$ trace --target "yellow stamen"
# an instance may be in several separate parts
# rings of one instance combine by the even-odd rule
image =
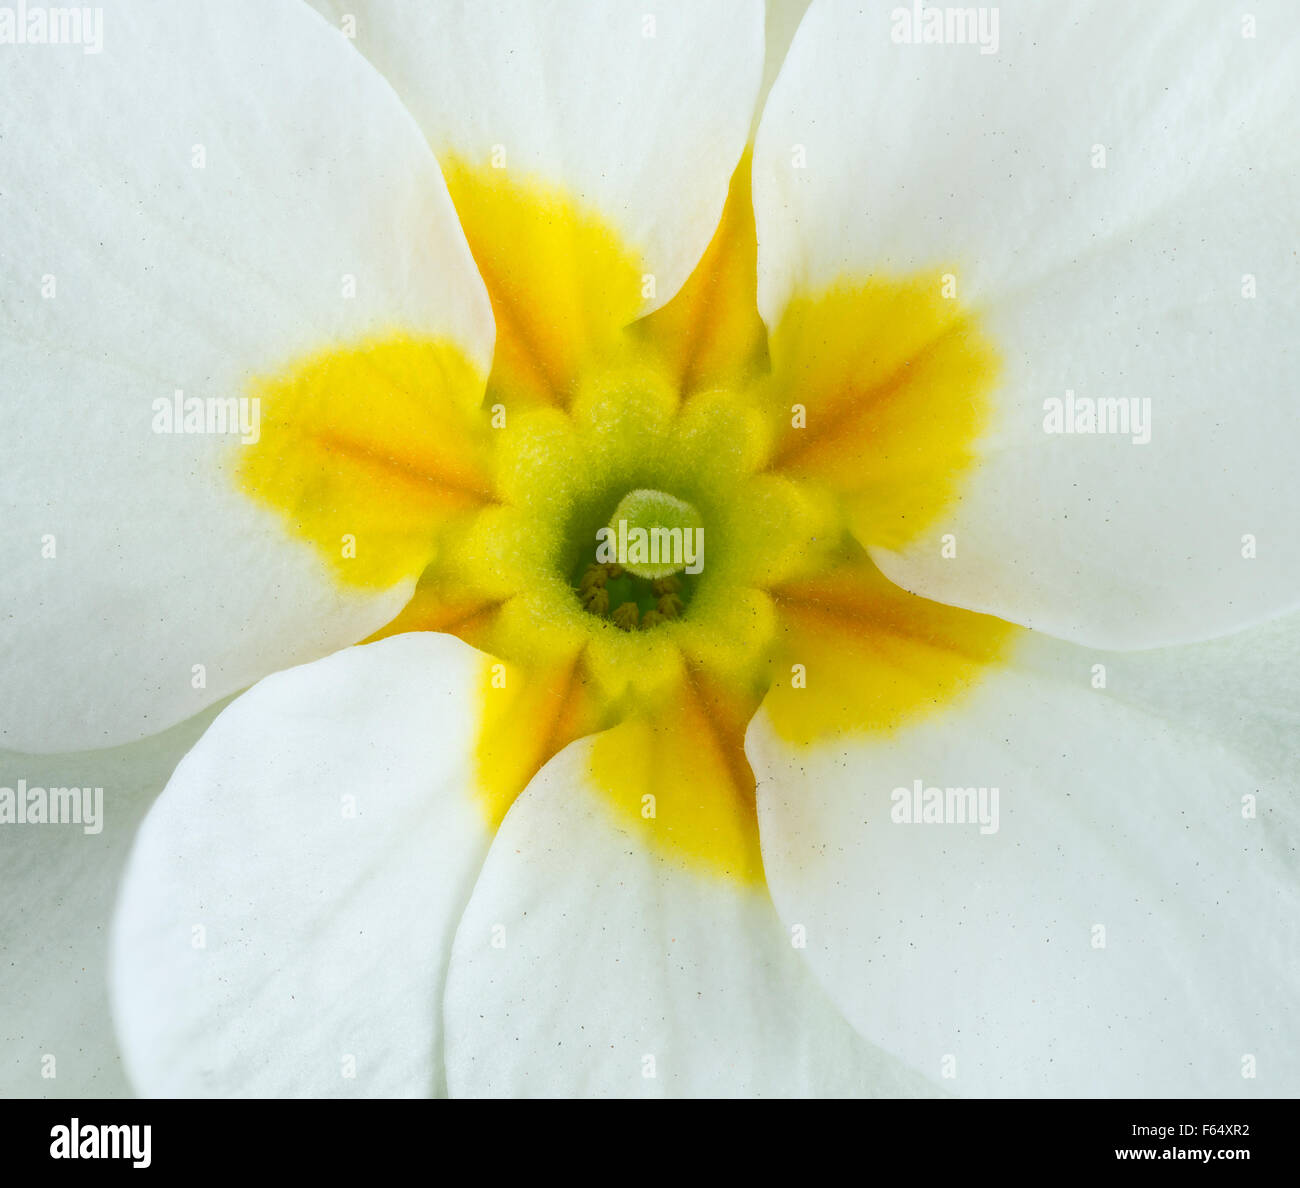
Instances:
[[[622,604],[613,612],[612,619],[616,626],[625,631],[632,631],[637,628],[639,617],[639,611],[636,603],[628,601]]]
[[[670,593],[662,596],[657,600],[657,611],[667,619],[675,619],[679,617],[683,608],[683,602],[679,595]]]
[[[608,575],[605,567],[597,565],[590,565],[584,573],[579,585],[579,592],[584,595],[594,588],[604,587],[608,579]]]

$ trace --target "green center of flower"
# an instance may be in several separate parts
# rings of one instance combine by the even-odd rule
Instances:
[[[640,488],[628,492],[619,502],[610,519],[595,535],[593,560],[576,577],[576,592],[584,607],[592,614],[609,618],[623,630],[647,629],[679,616],[690,599],[695,579],[703,569],[704,533],[702,516],[691,503],[656,489]]]

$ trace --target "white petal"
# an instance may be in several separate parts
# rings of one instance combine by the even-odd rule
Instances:
[[[794,36],[809,6],[810,0],[767,0],[765,7],[765,51],[763,77],[754,117],[755,132],[767,97],[780,71]]]
[[[782,928],[763,889],[741,887],[653,854],[618,826],[586,779],[588,741],[570,746],[543,769],[509,812],[499,831],[456,936],[445,999],[447,1077],[452,1095],[625,1097],[916,1094],[927,1087],[859,1039],[829,1004],[802,960],[796,935]]]
[[[870,0],[862,5],[815,4],[804,21],[766,107],[754,159],[761,309],[774,321],[793,292],[821,287],[844,274],[950,273],[1003,360],[994,418],[961,504],[905,553],[876,556],[888,576],[916,592],[1025,623],[1097,647],[1145,646],[1207,638],[1296,606],[1300,584],[1300,483],[1294,463],[1300,432],[1293,410],[1294,343],[1300,335],[1300,264],[1292,247],[1292,214],[1300,198],[1300,144],[1278,112],[1294,109],[1300,84],[1300,31],[1287,4],[1252,5],[1258,37],[1244,37],[1244,15],[1209,1],[1178,7],[1076,5],[1066,20],[1053,6],[979,10],[1001,15],[996,54],[972,44],[899,44],[891,36],[914,8]],[[1051,435],[1044,431],[1045,400],[1076,398],[1150,400],[1149,444],[1134,444],[1133,435]],[[940,555],[945,532],[957,537],[956,558]],[[1242,558],[1247,535],[1256,537],[1257,558]]]
[[[469,793],[476,653],[450,636],[411,633],[350,650],[263,681],[226,709],[180,767],[140,830],[119,901],[113,936],[113,1008],[129,1074],[140,1093],[158,1096],[400,1096],[425,1094],[440,1088],[441,1042],[437,1007],[455,924],[486,851],[490,831]]]
[[[493,332],[488,304],[437,167],[418,130],[381,77],[314,13],[292,0],[217,0],[178,7],[105,6],[103,53],[52,47],[8,54],[0,88],[0,134],[6,160],[0,238],[7,279],[0,297],[0,367],[8,393],[3,488],[6,589],[0,636],[7,674],[0,734],[9,745],[31,749],[101,746],[161,729],[269,672],[351,643],[391,618],[409,594],[407,586],[367,598],[338,591],[308,546],[288,538],[277,516],[252,505],[223,470],[243,447],[231,436],[154,434],[155,399],[239,397],[251,376],[274,374],[304,354],[399,328],[453,338],[487,370]],[[356,298],[343,295],[346,276],[355,278]]]
[[[748,136],[763,68],[765,14],[756,0],[716,0],[706,5],[673,0],[648,6],[637,0],[501,0],[423,4],[415,0],[311,0],[340,26],[354,17],[357,47],[381,68],[439,152],[453,152],[475,164],[486,162],[499,146],[507,169],[556,183],[604,215],[642,255],[657,284],[647,310],[671,298],[693,269],[718,224],[730,177]]]
[[[757,775],[764,862],[782,918],[808,927],[810,959],[832,996],[863,1034],[959,1093],[973,1095],[1290,1095],[1300,1091],[1300,882],[1295,861],[1300,832],[1294,777],[1300,749],[1293,707],[1300,692],[1300,618],[1229,639],[1140,655],[1093,652],[1040,637],[1026,638],[1013,668],[993,674],[962,702],[886,738],[822,744],[801,753],[776,739],[762,714],[751,727],[746,746]],[[897,822],[919,781],[924,788],[978,788],[998,789],[996,823],[990,810],[981,824]]]
[[[215,711],[210,711],[163,734],[114,750],[43,756],[0,751],[0,785],[16,791],[21,779],[29,790],[77,789],[79,807],[89,807],[92,815],[54,824],[0,824],[0,999],[4,1005],[0,1039],[0,1097],[116,1097],[130,1094],[110,1018],[107,981],[108,925],[117,888],[139,822],[185,752],[192,746]]]

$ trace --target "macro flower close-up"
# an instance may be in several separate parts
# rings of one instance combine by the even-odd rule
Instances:
[[[1300,419],[1296,411],[1300,300],[1300,17],[1287,3],[1134,5],[1110,0],[958,8],[880,0],[427,0],[119,0],[70,25],[0,24],[0,373],[5,393],[0,840],[0,1095],[118,1097],[1273,1097],[1300,1094]]]

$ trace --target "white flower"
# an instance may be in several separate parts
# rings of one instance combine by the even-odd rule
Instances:
[[[1256,5],[1251,25],[1207,2],[1203,18],[1109,4],[1001,13],[996,48],[953,33],[900,40],[894,4],[813,4],[768,97],[748,156],[765,48],[759,4],[319,4],[222,2],[165,10],[106,5],[103,54],[29,51],[5,63],[1,372],[13,392],[7,470],[6,742],[34,750],[121,744],[167,729],[242,688],[184,759],[140,827],[118,900],[110,964],[114,1016],[132,1086],[146,1094],[1206,1094],[1297,1092],[1296,659],[1300,646],[1293,359],[1297,322],[1295,94],[1300,31],[1283,6]],[[597,566],[585,549],[614,511],[704,526],[704,573],[662,587]],[[24,901],[49,855],[99,889],[122,859],[0,824],[20,908],[4,935],[24,962],[45,961],[66,914]],[[193,399],[244,400],[241,433],[183,432]],[[105,844],[127,841],[134,820],[110,786]],[[70,993],[57,969],[49,1012],[21,1007],[45,1036]]]

